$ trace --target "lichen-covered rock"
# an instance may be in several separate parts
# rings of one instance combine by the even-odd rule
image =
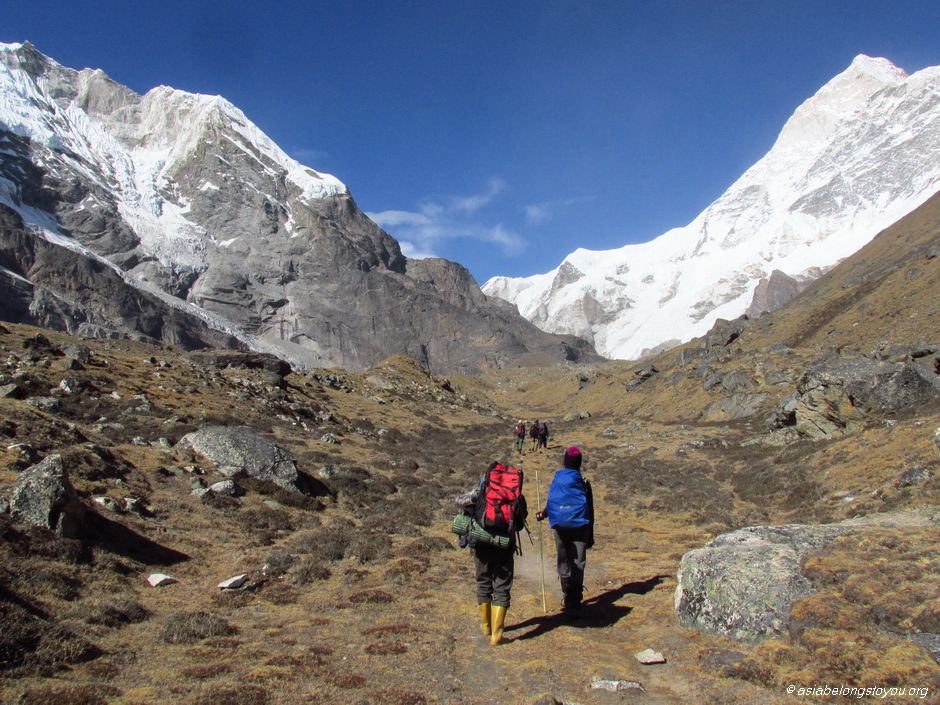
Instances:
[[[851,530],[834,526],[787,525],[750,527],[718,536],[702,548],[687,552],[681,560],[675,597],[675,605],[681,624],[709,632],[749,641],[782,634],[793,602],[812,593],[812,586],[800,569],[800,562],[808,554]]]
[[[54,531],[58,536],[66,538],[78,538],[85,511],[84,506],[80,502],[70,481],[60,455],[56,454],[49,456],[39,463],[23,471],[14,484],[9,500],[9,512],[13,520],[20,523],[43,527]]]
[[[755,641],[785,633],[793,603],[813,593],[813,587],[801,568],[804,559],[840,536],[870,528],[907,528],[940,526],[940,509],[932,507],[918,507],[910,509],[847,520],[836,524],[765,526],[748,527],[718,536],[703,547],[686,553],[680,562],[674,606],[683,625],[745,641]]]
[[[256,479],[270,481],[286,489],[300,491],[298,483],[299,475],[295,462],[287,452],[250,428],[241,426],[215,426],[204,428],[183,437],[178,444],[181,448],[189,448],[213,461],[219,467],[228,466],[236,468],[246,475]]]

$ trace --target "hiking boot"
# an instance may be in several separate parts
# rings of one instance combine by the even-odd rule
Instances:
[[[492,632],[490,642],[490,644],[494,646],[501,643],[505,619],[507,608],[503,606],[494,606],[492,609]]]
[[[491,621],[491,603],[480,603],[479,607],[481,623],[481,630],[484,636],[490,637],[492,632]]]

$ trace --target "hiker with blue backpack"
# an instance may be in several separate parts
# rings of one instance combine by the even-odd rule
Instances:
[[[587,552],[594,544],[594,514],[592,486],[581,474],[582,456],[579,447],[571,446],[565,451],[562,468],[556,472],[548,491],[545,507],[535,515],[538,521],[548,519],[550,527],[555,531],[555,541],[557,552],[557,568],[563,595],[562,611],[572,613],[579,611],[583,597],[583,583]]]

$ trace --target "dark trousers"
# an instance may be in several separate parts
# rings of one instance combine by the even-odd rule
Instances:
[[[557,568],[564,600],[564,607],[569,608],[579,607],[583,598],[583,585],[586,562],[586,554],[590,538],[590,526],[575,528],[555,528],[555,541],[557,552]]]
[[[510,604],[510,595],[514,574],[514,551],[510,549],[504,549],[479,542],[474,548],[476,579],[476,595],[478,604],[487,603],[508,608]]]

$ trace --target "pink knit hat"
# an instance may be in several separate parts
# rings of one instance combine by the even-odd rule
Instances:
[[[567,468],[579,470],[581,466],[582,458],[580,449],[576,446],[570,446],[566,451],[564,457],[563,466]]]

